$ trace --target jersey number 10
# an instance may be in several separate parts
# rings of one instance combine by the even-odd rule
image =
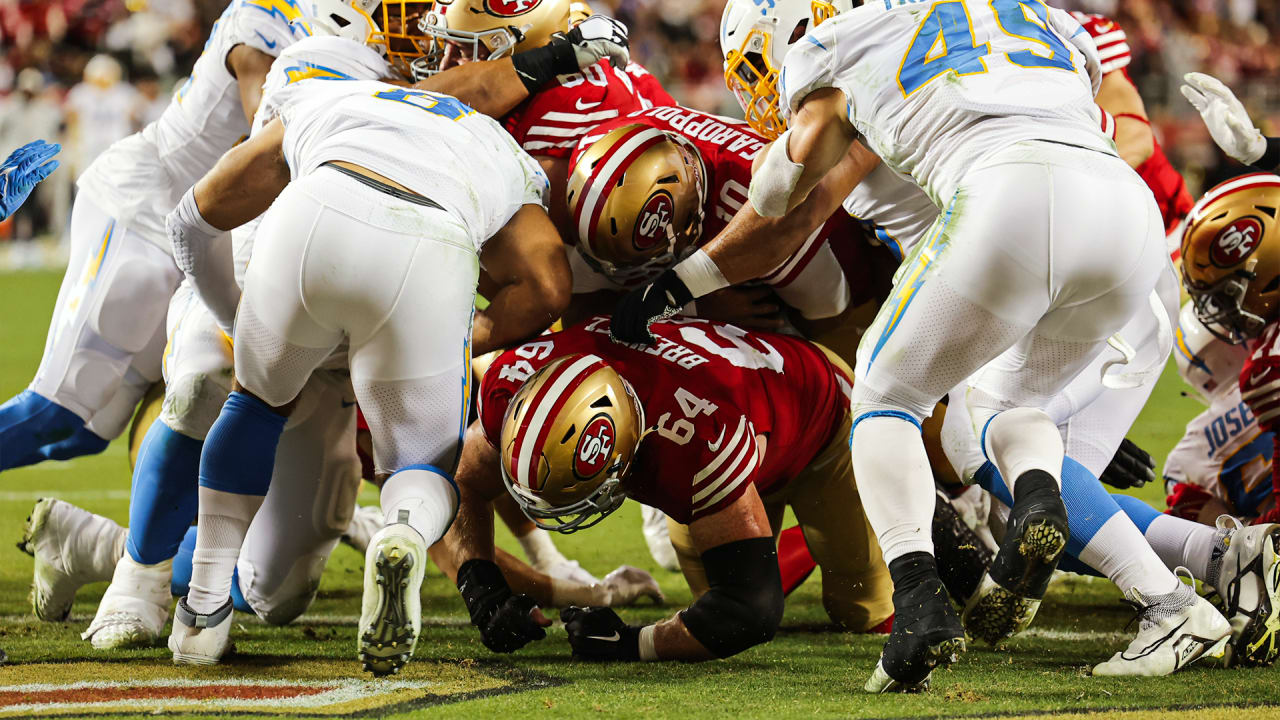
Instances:
[[[947,0],[935,3],[917,30],[901,64],[898,79],[905,98],[947,71],[953,71],[958,75],[984,74],[987,70],[984,56],[991,54],[990,43],[976,44],[968,9],[962,0]],[[1013,64],[1024,67],[1075,70],[1070,51],[1049,27],[1048,9],[1041,0],[990,0],[988,4],[1003,32],[1007,35],[1040,45],[1049,52],[1048,56],[1038,54],[1029,49],[1007,52],[1006,56]]]

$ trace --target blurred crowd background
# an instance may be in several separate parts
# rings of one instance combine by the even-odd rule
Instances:
[[[48,263],[51,245],[22,242],[37,237],[59,239],[65,230],[76,176],[105,146],[156,119],[199,55],[209,29],[227,0],[0,0],[0,154],[37,137],[64,143],[61,169],[40,187],[21,212],[0,227],[0,268]],[[1128,71],[1142,94],[1160,140],[1194,193],[1242,170],[1216,149],[1194,111],[1177,92],[1182,74],[1193,69],[1213,73],[1235,89],[1270,134],[1280,134],[1280,3],[1273,0],[1056,0],[1061,7],[1108,15],[1125,29],[1134,59]],[[631,29],[633,57],[662,79],[675,98],[693,107],[733,115],[739,110],[723,84],[717,31],[724,0],[595,0],[594,7],[622,19]]]

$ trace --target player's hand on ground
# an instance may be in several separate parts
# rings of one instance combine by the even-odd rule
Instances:
[[[580,68],[584,69],[607,57],[615,68],[622,69],[629,63],[628,30],[624,24],[612,18],[601,15],[591,15],[568,32],[566,37],[573,46]]]
[[[23,204],[35,186],[59,167],[59,162],[53,159],[62,148],[59,144],[37,140],[15,149],[0,166],[0,220],[7,218]]]
[[[609,605],[614,607],[633,605],[643,598],[648,598],[656,604],[662,604],[666,599],[656,580],[647,571],[633,566],[622,565],[604,577],[601,582],[609,591]]]
[[[653,344],[655,339],[648,329],[654,322],[668,318],[678,313],[693,297],[685,284],[673,270],[668,269],[651,282],[627,293],[618,301],[611,320],[610,335],[614,341],[647,344]]]
[[[574,657],[582,659],[597,660],[630,661],[639,660],[639,627],[629,626],[610,608],[598,607],[579,607],[573,606],[562,610],[560,616],[565,626]]]
[[[1142,486],[1156,479],[1155,464],[1151,455],[1126,438],[1122,442],[1110,463],[1099,478],[1102,482],[1119,489],[1125,489]]]
[[[497,606],[484,623],[478,626],[485,646],[496,652],[509,653],[523,647],[530,642],[543,639],[546,635],[544,628],[551,624],[551,620],[545,617],[535,601],[527,595],[511,595]]]
[[[1266,139],[1253,123],[1243,105],[1228,87],[1216,78],[1202,73],[1192,72],[1185,75],[1181,92],[1200,114],[1213,139],[1226,154],[1244,164],[1252,164],[1261,158],[1267,147]]]
[[[768,330],[779,330],[786,324],[778,298],[770,288],[763,286],[738,286],[725,288],[703,296],[697,299],[697,317],[731,323],[747,329]]]

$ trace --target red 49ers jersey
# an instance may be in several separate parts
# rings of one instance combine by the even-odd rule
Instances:
[[[1194,203],[1182,177],[1172,166],[1159,143],[1153,136],[1153,154],[1135,170],[1151,189],[1160,209],[1167,233],[1171,232],[1189,213]],[[1126,80],[1130,82],[1127,69],[1132,59],[1124,30],[1112,20],[1104,16],[1073,11],[1072,15],[1090,34],[1098,48],[1103,73],[1122,72]]]
[[[573,152],[575,158],[606,133],[624,125],[640,124],[681,135],[693,143],[702,158],[707,180],[703,227],[699,247],[717,236],[747,200],[753,161],[768,142],[745,122],[674,105],[637,111],[599,124],[581,138]],[[871,298],[870,262],[863,256],[870,251],[855,220],[839,210],[785,262],[758,280],[775,288],[782,300],[808,318],[817,319],[839,315],[853,300],[855,305]],[[663,268],[652,268],[651,272],[608,279],[614,286],[629,289],[649,281]],[[577,275],[587,270],[585,263],[574,263],[576,292],[608,288],[607,284],[583,282]]]
[[[1269,324],[1252,346],[1253,353],[1244,361],[1240,377],[1241,398],[1248,405],[1256,419],[1261,430],[1274,433],[1280,428],[1280,320]],[[1276,458],[1280,458],[1280,433],[1274,439],[1272,458],[1272,477],[1273,497],[1280,497],[1280,472],[1275,463]],[[1273,500],[1273,507],[1253,522],[1280,522],[1280,505]]]
[[[488,439],[496,448],[508,404],[527,378],[554,359],[573,353],[599,356],[633,386],[644,408],[645,432],[624,485],[629,497],[657,508],[683,524],[718,511],[735,501],[752,482],[763,495],[783,487],[833,440],[847,413],[850,379],[831,364],[820,348],[802,340],[778,334],[748,331],[727,324],[697,319],[681,319],[657,323],[651,328],[658,341],[652,346],[617,344],[609,338],[609,318],[598,316],[567,330],[543,336],[499,356],[484,375],[479,391],[479,418]],[[768,437],[763,453],[754,439],[758,434]]]
[[[662,87],[659,81],[638,63],[630,63],[625,70],[617,70],[605,59],[579,73],[559,76],[556,84],[533,95],[507,114],[503,121],[504,126],[528,153],[537,156],[568,157],[580,137],[597,124],[635,111],[660,105],[674,104],[674,100]]]

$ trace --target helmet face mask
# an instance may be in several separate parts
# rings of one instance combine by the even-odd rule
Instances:
[[[505,487],[525,515],[541,529],[567,533],[593,526],[620,507],[627,496],[622,485],[639,445],[644,426],[643,409],[631,386],[598,356],[573,354],[558,358],[531,375],[511,399],[504,417],[499,442],[502,479]]]
[[[432,3],[401,0],[384,0],[372,16],[378,31],[371,36],[371,44],[380,45],[386,59],[399,74],[406,78],[419,79],[414,67],[418,60],[434,51],[434,41],[421,35],[418,30],[421,20],[431,11]]]
[[[415,77],[419,79],[435,74],[463,62],[498,59],[545,44],[557,33],[569,30],[570,0],[437,0],[428,12],[417,18],[415,26],[426,46],[426,51],[412,64]]]
[[[1203,287],[1193,287],[1188,282],[1187,289],[1195,309],[1196,316],[1209,332],[1225,342],[1238,345],[1258,336],[1267,324],[1266,319],[1248,311],[1242,305],[1247,294],[1249,281],[1257,278],[1251,277],[1226,277],[1211,286]]]
[[[1246,347],[1230,343],[1200,321],[1193,301],[1188,301],[1181,309],[1175,334],[1174,357],[1178,372],[1184,382],[1194,390],[1201,401],[1209,406],[1238,386],[1238,377],[1244,363],[1250,352]]]

